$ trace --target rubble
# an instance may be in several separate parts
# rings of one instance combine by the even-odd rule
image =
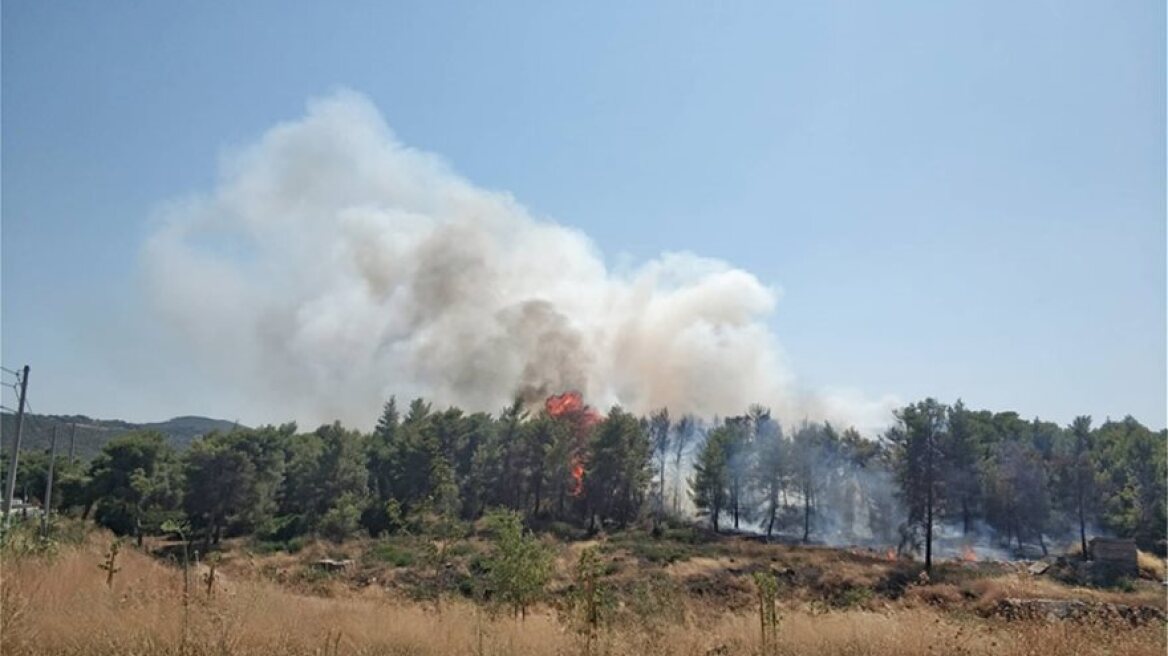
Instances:
[[[985,615],[1013,621],[1019,620],[1072,621],[1098,620],[1127,623],[1133,626],[1141,626],[1154,622],[1165,622],[1168,618],[1164,611],[1154,607],[1144,605],[1136,606],[1075,600],[1006,598],[999,600]]]
[[[341,571],[347,568],[353,564],[353,560],[349,559],[338,560],[327,558],[316,560],[313,564],[317,568],[332,572]]]
[[[1042,560],[1032,563],[1027,569],[1030,574],[1035,575],[1042,575],[1051,567],[1051,563],[1047,561]]]

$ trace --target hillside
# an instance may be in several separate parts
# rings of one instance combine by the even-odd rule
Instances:
[[[115,536],[72,519],[57,525],[57,548],[47,557],[14,546],[31,544],[27,537],[16,539],[6,554],[5,654],[81,656],[128,653],[253,656],[277,653],[297,655],[480,655],[605,654],[609,656],[938,656],[1044,656],[1048,654],[1159,656],[1165,653],[1164,598],[1157,573],[1114,589],[1080,588],[1018,562],[946,560],[925,577],[918,562],[865,550],[764,543],[744,536],[720,536],[688,526],[668,527],[656,538],[644,527],[589,536],[542,532],[527,537],[551,560],[531,606],[518,612],[498,586],[507,582],[492,575],[503,544],[485,523],[467,523],[442,537],[407,533],[335,543],[310,539],[286,547],[240,537],[224,541],[194,571],[189,605],[183,605],[183,570],[174,563],[180,544],[169,538],[149,538],[142,549],[123,545],[112,577],[96,565],[107,559]],[[771,581],[774,598],[762,596],[762,581]],[[769,606],[774,622],[769,628],[762,612]],[[29,522],[20,536],[29,536],[37,524]]]
[[[175,449],[184,449],[197,438],[212,431],[228,431],[237,426],[236,422],[197,416],[182,416],[159,422],[145,423],[134,423],[121,420],[94,419],[84,415],[55,415],[27,414],[25,422],[21,448],[33,450],[50,448],[53,426],[59,426],[58,449],[63,453],[68,450],[71,427],[76,423],[76,456],[86,461],[96,455],[104,444],[115,437],[135,430],[153,430],[162,433]],[[7,455],[15,432],[15,415],[4,412],[0,418],[0,444]]]

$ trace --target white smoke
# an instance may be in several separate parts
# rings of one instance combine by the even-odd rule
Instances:
[[[795,393],[778,343],[766,323],[776,304],[776,292],[750,274],[719,261],[684,253],[667,253],[624,275],[609,270],[589,238],[577,230],[534,217],[509,194],[478,188],[449,169],[438,157],[401,145],[372,104],[356,93],[344,92],[310,103],[305,118],[273,127],[258,142],[227,158],[213,193],[169,205],[145,247],[144,262],[152,298],[167,320],[183,332],[221,381],[264,415],[314,422],[336,418],[362,426],[370,424],[387,396],[420,396],[474,410],[498,410],[518,394],[530,399],[577,388],[597,407],[618,403],[638,413],[665,405],[680,413],[736,415],[754,401],[770,405],[778,415],[808,412],[806,395]]]

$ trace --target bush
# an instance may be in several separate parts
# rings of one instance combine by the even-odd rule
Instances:
[[[317,527],[320,535],[335,542],[341,542],[355,533],[359,526],[361,511],[359,504],[352,496],[347,494],[340,497],[335,505],[327,511],[321,519]]]
[[[496,537],[494,550],[487,562],[489,588],[500,602],[509,605],[516,614],[525,617],[528,606],[540,597],[552,571],[552,560],[550,552],[532,535],[524,533],[520,515],[513,511],[505,510],[492,513],[488,518],[488,524]]]
[[[413,565],[416,559],[415,554],[411,551],[393,543],[385,542],[377,544],[367,552],[367,558],[380,562],[392,565],[394,567],[408,567]]]

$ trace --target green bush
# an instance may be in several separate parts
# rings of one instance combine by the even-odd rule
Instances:
[[[335,505],[326,512],[320,520],[318,527],[320,535],[335,542],[341,542],[355,533],[358,529],[361,515],[361,506],[352,495],[345,494],[338,499]]]
[[[367,553],[368,558],[375,561],[388,564],[394,567],[409,567],[415,564],[416,558],[413,552],[399,545],[388,542],[382,542],[377,544],[371,549]]]
[[[525,617],[528,606],[541,596],[552,572],[552,554],[534,535],[524,533],[521,516],[514,511],[505,510],[492,513],[487,519],[495,538],[495,545],[487,564],[490,589],[499,601],[511,607],[515,614]]]

